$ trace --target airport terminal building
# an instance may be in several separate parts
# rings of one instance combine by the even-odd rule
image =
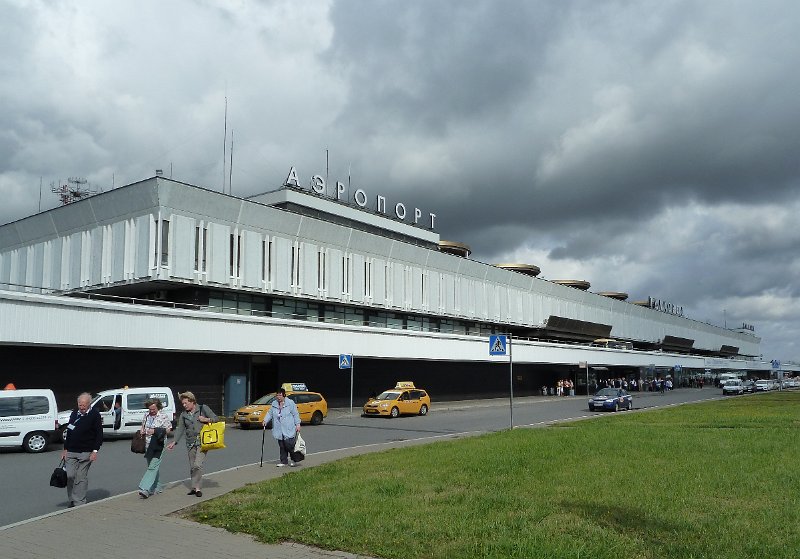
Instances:
[[[61,403],[84,389],[93,392],[121,385],[170,385],[176,390],[193,390],[203,401],[226,413],[284,382],[304,382],[337,405],[350,398],[350,372],[339,369],[339,354],[352,354],[355,402],[400,380],[411,380],[442,399],[508,394],[509,358],[489,356],[488,337],[499,333],[511,335],[514,394],[532,394],[562,378],[571,378],[585,390],[586,379],[607,376],[651,377],[728,370],[770,371],[760,359],[759,339],[752,330],[724,328],[685,318],[668,305],[627,301],[623,293],[590,293],[588,282],[573,280],[551,281],[536,277],[538,267],[528,264],[487,264],[469,258],[468,246],[439,239],[435,214],[359,189],[346,197],[341,182],[330,191],[318,175],[304,188],[293,169],[280,189],[245,199],[157,176],[0,226],[0,355],[6,365],[3,381],[22,387],[54,388]],[[625,344],[597,347],[596,339],[617,340]]]

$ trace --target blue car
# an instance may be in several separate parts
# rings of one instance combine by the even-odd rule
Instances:
[[[632,396],[624,390],[619,388],[609,388],[600,389],[588,402],[588,406],[590,411],[600,410],[619,411],[620,409],[631,410],[633,406],[632,401]]]

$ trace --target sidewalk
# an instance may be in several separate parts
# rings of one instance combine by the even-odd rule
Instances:
[[[0,528],[0,558],[29,559],[51,559],[68,555],[103,554],[118,559],[172,559],[183,556],[199,559],[229,559],[247,557],[270,559],[370,558],[337,551],[328,551],[292,543],[269,545],[259,543],[249,536],[236,534],[183,519],[178,513],[200,502],[223,495],[245,485],[279,477],[298,470],[286,468],[276,468],[273,460],[260,467],[258,463],[238,467],[204,476],[202,499],[187,495],[189,480],[169,484],[162,493],[147,499],[140,499],[135,491]],[[304,469],[343,458],[398,447],[431,443],[438,440],[460,438],[465,434],[382,443],[341,450],[309,454],[298,469]],[[507,400],[501,398],[466,402],[443,402],[436,409],[457,409],[464,406],[476,407],[507,405]],[[556,397],[534,397],[518,398],[515,403],[519,405],[556,401]],[[332,409],[330,415],[349,415],[349,409]]]
[[[163,493],[141,500],[135,491],[11,525],[0,530],[0,558],[27,559],[51,559],[64,556],[107,555],[117,559],[174,559],[179,556],[195,559],[240,559],[244,557],[271,559],[309,559],[332,558],[371,559],[366,557],[342,552],[322,550],[295,543],[268,545],[259,543],[249,536],[236,534],[183,519],[176,514],[199,502],[223,495],[245,485],[279,477],[286,474],[350,456],[396,447],[431,442],[427,440],[386,443],[308,455],[298,469],[276,468],[273,461],[242,466],[204,476],[203,498],[186,495],[189,485],[188,480],[168,484]]]

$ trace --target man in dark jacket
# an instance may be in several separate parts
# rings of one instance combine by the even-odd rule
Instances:
[[[72,412],[67,426],[65,444],[61,457],[66,460],[68,505],[70,507],[86,504],[86,494],[88,490],[88,472],[91,465],[97,458],[98,452],[103,441],[102,419],[98,411],[90,408],[91,400],[91,395],[83,392],[77,399],[78,409]]]

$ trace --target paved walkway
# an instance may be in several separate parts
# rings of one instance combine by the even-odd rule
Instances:
[[[195,559],[240,559],[244,557],[269,559],[370,558],[337,551],[328,551],[292,543],[269,545],[259,543],[249,536],[236,534],[187,520],[175,514],[202,501],[217,497],[248,484],[278,477],[297,470],[288,468],[277,468],[273,460],[260,467],[258,463],[206,475],[204,479],[203,498],[188,496],[189,481],[175,482],[167,486],[163,492],[147,499],[140,499],[135,491],[0,528],[0,559],[50,559],[67,556],[109,556],[115,559],[174,559],[178,557],[191,557]],[[304,469],[350,456],[395,447],[425,443],[431,441],[407,441],[372,445],[308,455],[298,469]],[[14,506],[11,502],[2,506]]]
[[[203,498],[186,495],[189,485],[189,480],[169,484],[162,493],[147,499],[140,499],[135,491],[0,528],[0,559],[52,559],[58,557],[83,555],[110,556],[116,559],[174,559],[179,556],[195,559],[240,559],[244,557],[266,559],[370,558],[337,551],[328,551],[292,543],[269,545],[259,543],[249,536],[236,534],[183,519],[178,513],[199,502],[220,496],[248,484],[278,477],[297,470],[286,468],[276,468],[273,460],[260,467],[258,463],[209,474],[204,477]],[[456,438],[465,435],[452,435],[414,441],[401,441],[363,446],[349,449],[309,454],[299,468],[307,468],[347,457],[390,448],[428,443],[447,438]],[[472,406],[506,405],[504,399],[468,403]],[[551,398],[530,397],[518,399],[529,403],[555,400]],[[436,409],[456,408],[464,403],[451,402]],[[3,502],[2,506],[14,506]]]

